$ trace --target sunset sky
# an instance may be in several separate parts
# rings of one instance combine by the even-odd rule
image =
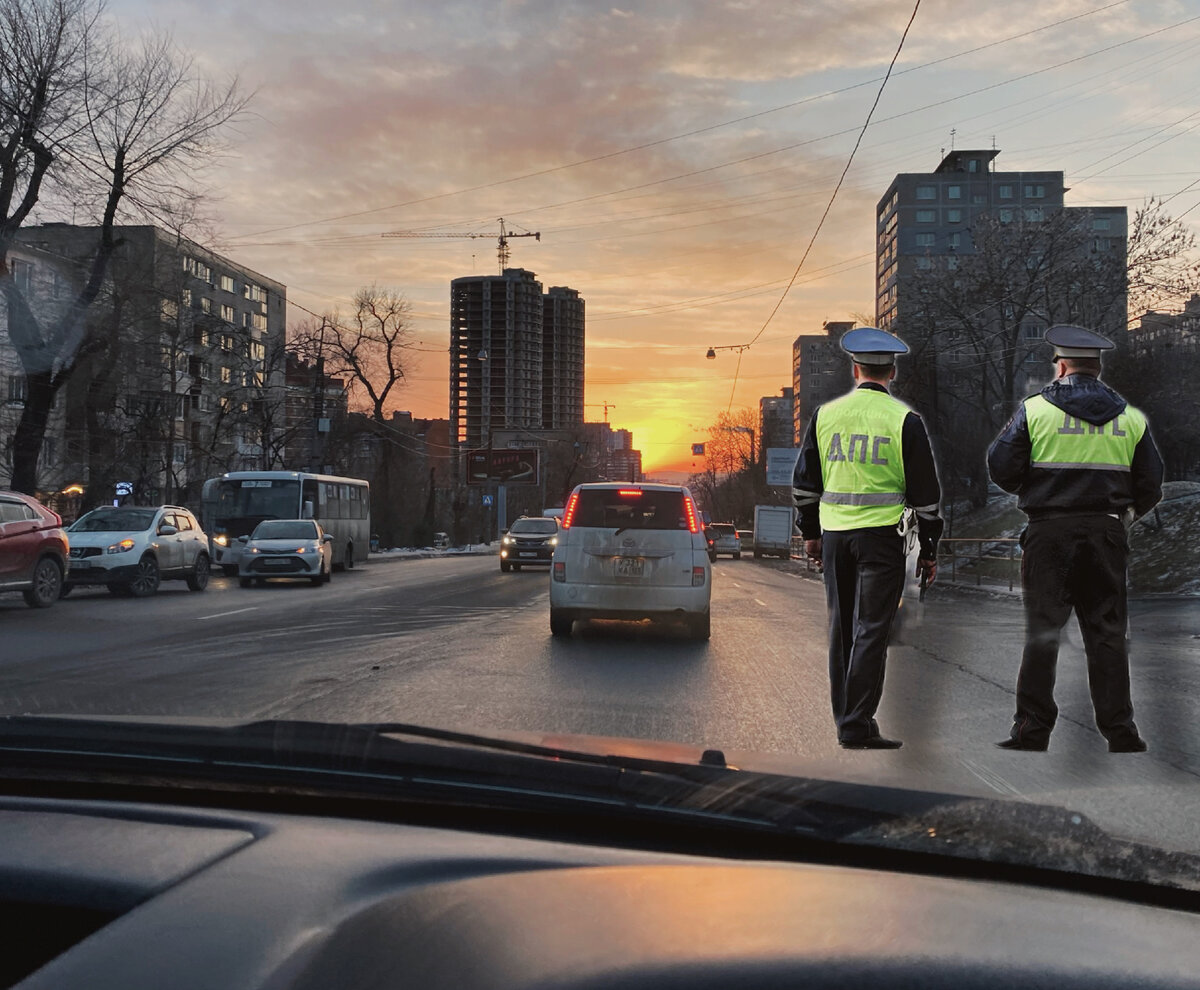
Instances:
[[[250,114],[231,135],[231,152],[206,175],[213,248],[287,285],[292,321],[346,304],[356,288],[373,282],[402,291],[411,299],[418,351],[397,408],[446,417],[449,283],[453,277],[496,270],[495,239],[383,239],[385,230],[495,231],[497,218],[542,237],[511,240],[512,264],[532,270],[544,285],[577,288],[587,301],[587,414],[632,430],[648,471],[690,468],[689,446],[726,407],[752,406],[790,383],[790,340],[819,330],[823,321],[873,316],[874,206],[896,172],[932,170],[948,147],[1000,148],[999,170],[1063,169],[1070,205],[1139,204],[1148,196],[1171,197],[1176,216],[1200,203],[1200,2],[1080,0],[924,0],[848,176],[793,287],[772,318],[844,167],[913,7],[911,0],[713,3],[667,0],[623,4],[521,0],[508,2],[241,0],[110,0],[108,10],[128,36],[150,23],[171,31],[208,74],[238,73],[254,96]],[[733,350],[706,361],[705,349],[750,342],[740,361]]]

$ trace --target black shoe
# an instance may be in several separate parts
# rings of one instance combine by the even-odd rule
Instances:
[[[1015,738],[1009,738],[996,743],[996,747],[1008,750],[1029,751],[1037,751],[1042,752],[1048,750],[1048,741],[1040,742],[1026,740],[1022,740]]]
[[[890,739],[880,736],[872,736],[863,739],[839,740],[839,745],[845,749],[861,750],[874,749],[898,749],[903,745],[901,741]]]
[[[1108,745],[1108,749],[1110,753],[1137,753],[1146,752],[1148,748],[1147,744],[1144,739],[1137,737],[1133,738],[1114,742],[1110,741]]]

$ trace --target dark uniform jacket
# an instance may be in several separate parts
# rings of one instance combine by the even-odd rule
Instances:
[[[901,440],[905,472],[905,503],[916,510],[921,559],[936,560],[937,544],[944,526],[939,510],[941,491],[929,439],[922,418],[915,412],[909,412],[904,421]],[[821,537],[819,517],[820,496],[824,491],[822,456],[817,443],[817,422],[820,411],[819,407],[811,418],[802,444],[793,479],[793,495],[799,514],[799,527],[805,540]],[[863,382],[858,388],[888,392],[883,386],[873,382]],[[891,533],[897,532],[895,527],[886,527]]]
[[[1003,489],[1019,496],[1018,505],[1032,520],[1059,516],[1097,513],[1123,515],[1130,509],[1139,517],[1154,507],[1161,498],[1163,464],[1148,427],[1136,447],[1129,472],[1100,469],[1085,470],[1036,467],[1031,466],[1031,443],[1024,402],[988,450],[988,467],[992,480]],[[1049,384],[1040,393],[1044,399],[1071,416],[1099,427],[1126,411],[1126,399],[1093,376],[1074,373]]]

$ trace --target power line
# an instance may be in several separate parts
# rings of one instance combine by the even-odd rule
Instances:
[[[917,0],[883,79],[840,176],[802,256],[782,294],[760,329],[738,354],[738,361],[727,411],[731,408],[737,384],[743,350],[753,345],[762,335],[780,309],[796,280],[831,210],[872,118],[919,9],[921,0]]]

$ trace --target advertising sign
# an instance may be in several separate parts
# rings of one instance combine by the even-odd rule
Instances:
[[[467,483],[476,485],[493,483],[511,485],[535,485],[539,483],[540,453],[539,448],[521,448],[517,449],[480,449],[467,451]]]
[[[768,448],[766,452],[766,478],[768,486],[792,487],[794,469],[800,453],[799,448]]]

